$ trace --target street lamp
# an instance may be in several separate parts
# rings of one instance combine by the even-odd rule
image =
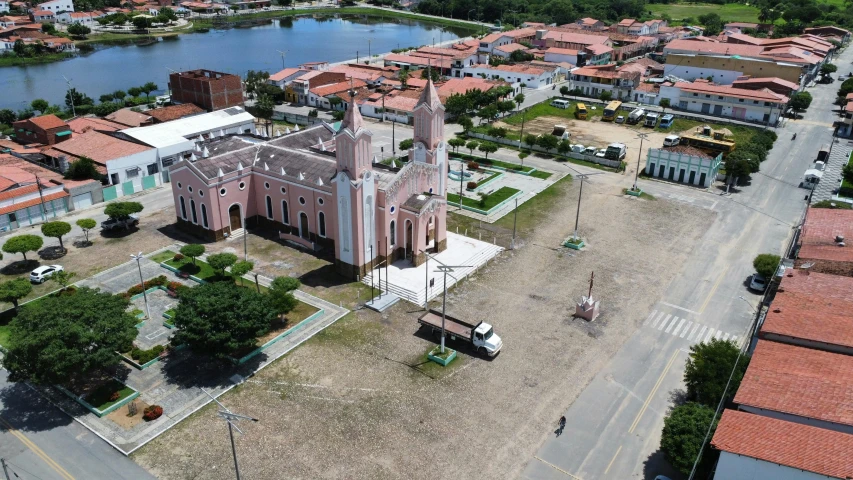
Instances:
[[[244,434],[233,422],[244,420],[250,420],[257,423],[259,419],[252,417],[233,413],[209,393],[204,389],[201,390],[207,395],[223,410],[218,411],[218,416],[222,418],[227,422],[228,426],[233,458],[235,467],[236,479],[240,480],[240,474],[233,434],[233,429],[236,429],[240,434]]]
[[[641,140],[640,147],[638,153],[637,169],[635,173],[635,178],[634,183],[632,189],[634,192],[638,191],[637,180],[638,182],[638,176],[640,168],[640,163],[642,152],[643,141],[648,137],[649,133],[638,133],[637,136]]]
[[[151,319],[150,309],[147,300],[146,288],[145,287],[144,280],[141,269],[141,261],[144,257],[141,251],[137,255],[131,254],[130,257],[137,261],[138,268],[143,292],[143,296],[146,309],[146,312],[148,319]]]

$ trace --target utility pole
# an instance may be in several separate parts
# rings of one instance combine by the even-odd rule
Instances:
[[[285,69],[285,56],[288,51],[288,50],[283,51],[279,50],[277,50],[281,57],[282,61],[282,69]]]
[[[368,64],[370,63],[372,59],[371,52],[371,46],[372,38],[369,38],[368,41]]]
[[[640,162],[641,158],[643,141],[648,137],[648,133],[638,133],[637,136],[641,139],[640,148],[638,154],[637,169],[635,173],[635,178],[632,190],[637,192],[638,188],[637,183],[640,166]]]
[[[0,459],[0,464],[2,467],[5,477],[6,480],[11,480],[8,469],[5,459],[1,458]]]
[[[144,257],[141,251],[135,255],[131,254],[130,257],[137,261],[138,268],[143,292],[143,296],[146,309],[147,318],[150,320],[151,319],[150,310],[147,300],[147,295],[143,277],[141,269],[141,261]]]
[[[448,273],[456,268],[466,268],[471,266],[448,266],[443,264],[436,267],[438,268],[437,272],[444,274],[443,283],[443,288],[442,311],[441,338],[440,351],[443,355],[445,351],[445,332],[446,310],[446,302],[447,286],[446,281]],[[452,278],[456,279],[458,281],[455,277]]]
[[[74,101],[74,94],[70,92],[70,90],[72,90],[71,84],[69,79],[63,75],[63,79],[65,80],[69,90],[69,95],[71,101],[72,115],[74,117],[76,117],[76,113]]]
[[[236,429],[240,434],[244,434],[233,422],[244,420],[250,420],[257,423],[259,419],[253,417],[236,414],[232,412],[204,389],[201,390],[210,397],[222,410],[218,411],[218,416],[222,418],[228,423],[229,435],[237,480],[241,480],[233,433],[233,429]]]
[[[44,202],[44,198],[39,178],[37,174],[35,174],[36,183],[40,198],[40,203],[43,217],[46,222],[47,219],[46,210]]]
[[[578,203],[576,215],[576,220],[574,230],[574,234],[573,238],[578,240],[578,230],[580,207],[581,203],[584,180],[590,176],[595,175],[603,174],[605,172],[598,173],[584,174],[579,172],[571,167],[567,167],[573,170],[578,174],[575,176],[581,180],[579,196],[578,199]]]

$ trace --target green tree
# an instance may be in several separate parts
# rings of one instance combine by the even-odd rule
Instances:
[[[853,164],[848,163],[848,164],[843,167],[842,172],[842,177],[848,182],[853,183]]]
[[[49,221],[51,222],[46,222],[41,225],[41,231],[44,236],[58,239],[60,243],[60,248],[65,251],[64,245],[62,237],[70,232],[72,227],[69,223],[61,221]]]
[[[68,168],[64,174],[64,179],[83,180],[87,179],[100,180],[103,176],[97,169],[95,162],[91,158],[84,156],[80,156],[76,161],[70,162]]]
[[[434,83],[440,82],[441,77],[440,72],[436,69],[429,68],[421,70],[421,78],[427,80],[425,79],[431,78]]]
[[[124,99],[125,99],[127,95],[125,91],[119,90],[117,90],[112,93],[113,98],[115,99],[117,103],[123,106],[124,104]]]
[[[570,151],[571,149],[571,142],[566,139],[562,139],[564,140],[560,140],[556,148],[560,154],[564,155]]]
[[[15,309],[17,309],[19,300],[27,296],[32,290],[32,284],[27,278],[17,278],[0,283],[0,301],[12,303]]]
[[[77,274],[73,272],[69,272],[65,270],[61,270],[56,272],[48,278],[49,280],[54,282],[60,285],[61,290],[66,290],[71,283],[71,281]]]
[[[533,134],[528,134],[524,136],[524,143],[531,147],[538,144],[538,136]]]
[[[180,252],[183,255],[192,259],[194,266],[196,263],[196,258],[204,254],[206,250],[204,246],[199,244],[188,244],[181,247]]]
[[[140,87],[140,90],[146,94],[146,99],[150,101],[150,94],[158,89],[158,86],[153,82],[148,82],[146,83]]]
[[[274,113],[275,103],[271,96],[266,94],[259,94],[257,97],[254,109],[256,116],[264,120],[267,126],[271,124],[272,118]]]
[[[669,463],[682,473],[689,474],[700,451],[709,427],[714,419],[715,409],[698,403],[688,402],[688,403],[674,407],[664,420],[664,426],[661,436],[661,450]],[[706,469],[713,464],[713,453],[706,445],[700,465]],[[714,428],[710,433],[713,435]]]
[[[78,91],[74,88],[70,88],[66,93],[65,98],[65,104],[68,109],[72,109],[72,105],[75,107],[90,105],[94,105],[94,100],[86,95]],[[0,123],[5,123],[1,118]]]
[[[518,93],[513,99],[517,106],[518,106],[519,108],[526,98],[524,94]]]
[[[407,87],[407,83],[410,76],[410,71],[406,68],[402,68],[398,73],[398,78],[401,84],[402,89],[406,89]]]
[[[498,151],[498,145],[494,143],[488,142],[483,142],[479,145],[478,150],[485,153],[485,158],[488,159],[489,154]]]
[[[202,285],[188,290],[181,294],[174,321],[178,330],[174,337],[174,343],[186,345],[196,353],[211,355],[220,358],[226,358],[234,354],[252,349],[256,346],[257,338],[267,333],[272,323],[277,317],[276,310],[269,296],[260,294],[251,289],[237,288],[228,282],[215,282]]]
[[[27,260],[26,253],[32,251],[37,251],[43,246],[43,240],[40,236],[34,235],[18,235],[7,239],[2,248],[3,252],[10,253],[21,253],[23,256],[25,261]]]
[[[689,357],[686,363],[684,379],[687,390],[687,399],[715,409],[723,397],[724,389],[726,392],[726,403],[732,399],[740,384],[749,362],[749,357],[745,355],[738,360],[739,350],[736,344],[730,340],[711,339],[710,342],[704,342],[691,346]],[[737,361],[737,367],[734,375],[731,373]],[[731,375],[731,381],[728,390],[725,389]]]
[[[86,218],[77,220],[76,224],[83,230],[85,237],[86,244],[90,243],[89,238],[89,234],[90,230],[91,230],[97,226],[97,222],[93,219]]]
[[[497,107],[498,112],[505,114],[515,109],[516,105],[514,101],[510,100],[498,102]]]
[[[78,22],[76,22],[68,26],[67,30],[70,35],[80,37],[84,37],[90,33],[91,33],[91,29],[88,27],[83,25]]]
[[[492,120],[497,116],[499,111],[497,106],[493,104],[489,104],[478,111],[477,114],[481,119],[488,122]]]
[[[661,106],[663,110],[664,113],[667,108],[670,108],[670,99],[668,98],[662,98],[659,102],[659,106]]]
[[[130,96],[136,98],[134,97],[138,97],[141,95],[142,91],[140,87],[132,87],[127,90],[127,91]]]
[[[164,7],[159,10],[159,16],[166,18],[170,22],[177,21],[178,17],[174,10],[168,7]]]
[[[609,102],[612,98],[612,92],[608,90],[603,90],[600,94],[599,96],[600,100],[604,101],[605,102]]]
[[[820,70],[821,74],[828,75],[837,71],[837,66],[831,63],[826,63],[821,66]]]
[[[473,122],[470,117],[466,116],[462,116],[457,119],[457,123],[463,128],[463,132],[467,134],[473,127]]]
[[[224,276],[227,268],[235,264],[238,260],[236,255],[231,253],[220,253],[207,256],[207,263],[215,270],[219,271],[220,276]]]
[[[131,214],[135,214],[141,212],[144,208],[142,204],[137,202],[117,202],[109,204],[105,209],[103,213],[112,219],[125,220],[130,217]]]
[[[487,134],[490,136],[498,138],[503,138],[507,136],[507,129],[502,127],[491,127],[487,130]]]
[[[0,112],[0,124],[4,124],[9,125],[17,120],[17,116],[13,110],[7,109],[2,109]]]
[[[151,27],[152,23],[152,19],[145,16],[139,15],[132,18],[132,23],[136,29],[146,29]]]
[[[248,93],[254,99],[255,94],[260,86],[265,83],[269,78],[269,73],[265,71],[259,71],[249,70],[247,73],[245,83],[247,95]]]
[[[407,151],[412,148],[413,148],[413,139],[406,139],[399,142],[399,150],[403,151]]]
[[[32,109],[41,113],[42,114],[49,108],[49,104],[46,100],[42,99],[34,99],[30,105]]]
[[[558,144],[558,140],[556,136],[552,135],[542,134],[544,135],[539,136],[537,140],[538,145],[543,148],[549,150],[556,148]]]
[[[718,35],[722,31],[723,25],[723,21],[717,13],[709,13],[698,16],[698,19],[700,24],[701,24],[705,27],[704,34],[705,36]]]
[[[102,103],[111,103],[114,99],[113,94],[104,94],[99,96],[99,101]]]
[[[570,90],[568,86],[561,86],[559,90],[561,95],[563,96],[567,96],[569,94]]]
[[[738,178],[744,178],[748,177],[750,173],[754,173],[752,170],[752,166],[749,159],[740,155],[735,158],[733,154],[728,157],[725,162],[727,176],[730,182]]]
[[[230,271],[232,275],[238,277],[240,280],[241,285],[243,285],[243,276],[250,272],[254,267],[254,263],[250,261],[238,261],[232,266]]]
[[[812,101],[812,97],[810,93],[804,91],[792,95],[790,103],[791,108],[795,111],[799,112],[807,110],[810,105]]]
[[[137,320],[127,312],[128,301],[120,296],[81,287],[74,294],[43,297],[38,303],[26,305],[10,323],[10,348],[2,363],[10,373],[10,381],[30,381],[43,384],[66,384],[72,379],[84,377],[92,371],[113,366],[121,361],[115,351],[126,351],[132,344],[138,333],[135,327]]]
[[[455,93],[448,97],[445,103],[445,109],[447,113],[453,117],[457,117],[466,114],[471,108],[471,99],[466,95]]]
[[[292,292],[300,286],[299,280],[292,277],[277,277],[271,282],[268,295],[269,295],[276,312],[281,315],[286,314],[296,307],[298,302]]]
[[[458,153],[458,149],[465,146],[466,142],[466,140],[462,138],[455,137],[450,139],[447,143],[452,147],[454,152]]]
[[[466,143],[465,147],[469,149],[471,155],[473,155],[473,151],[479,147],[479,142],[475,140],[471,140]]]
[[[753,267],[759,275],[767,279],[772,278],[776,271],[781,260],[779,255],[772,254],[758,254],[753,261]]]

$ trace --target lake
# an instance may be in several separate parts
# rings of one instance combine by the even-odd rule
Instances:
[[[0,68],[0,108],[23,109],[35,98],[44,98],[52,104],[64,105],[67,78],[74,87],[96,100],[100,95],[153,81],[162,89],[166,89],[169,72],[203,68],[245,76],[248,70],[264,70],[273,73],[283,68],[280,51],[287,51],[283,61],[288,68],[310,61],[340,62],[358,57],[366,59],[369,47],[372,54],[385,53],[393,49],[437,43],[468,35],[471,31],[407,19],[379,18],[352,15],[337,17],[302,17],[273,20],[269,24],[247,28],[235,28],[169,37],[150,45],[98,46],[96,51],[64,61],[40,65]]]

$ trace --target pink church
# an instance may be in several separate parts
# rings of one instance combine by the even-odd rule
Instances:
[[[181,229],[208,240],[217,241],[239,232],[246,226],[277,230],[280,239],[300,245],[312,251],[333,250],[337,272],[352,279],[362,276],[387,257],[394,261],[408,258],[416,267],[425,261],[425,252],[436,253],[446,249],[446,188],[448,180],[447,146],[443,138],[444,109],[433,84],[429,81],[414,110],[414,146],[409,152],[409,160],[401,169],[373,163],[372,134],[366,127],[356,105],[350,104],[339,129],[323,124],[268,140],[252,135],[232,135],[209,139],[199,144],[201,158],[182,161],[169,167],[178,225]]]

